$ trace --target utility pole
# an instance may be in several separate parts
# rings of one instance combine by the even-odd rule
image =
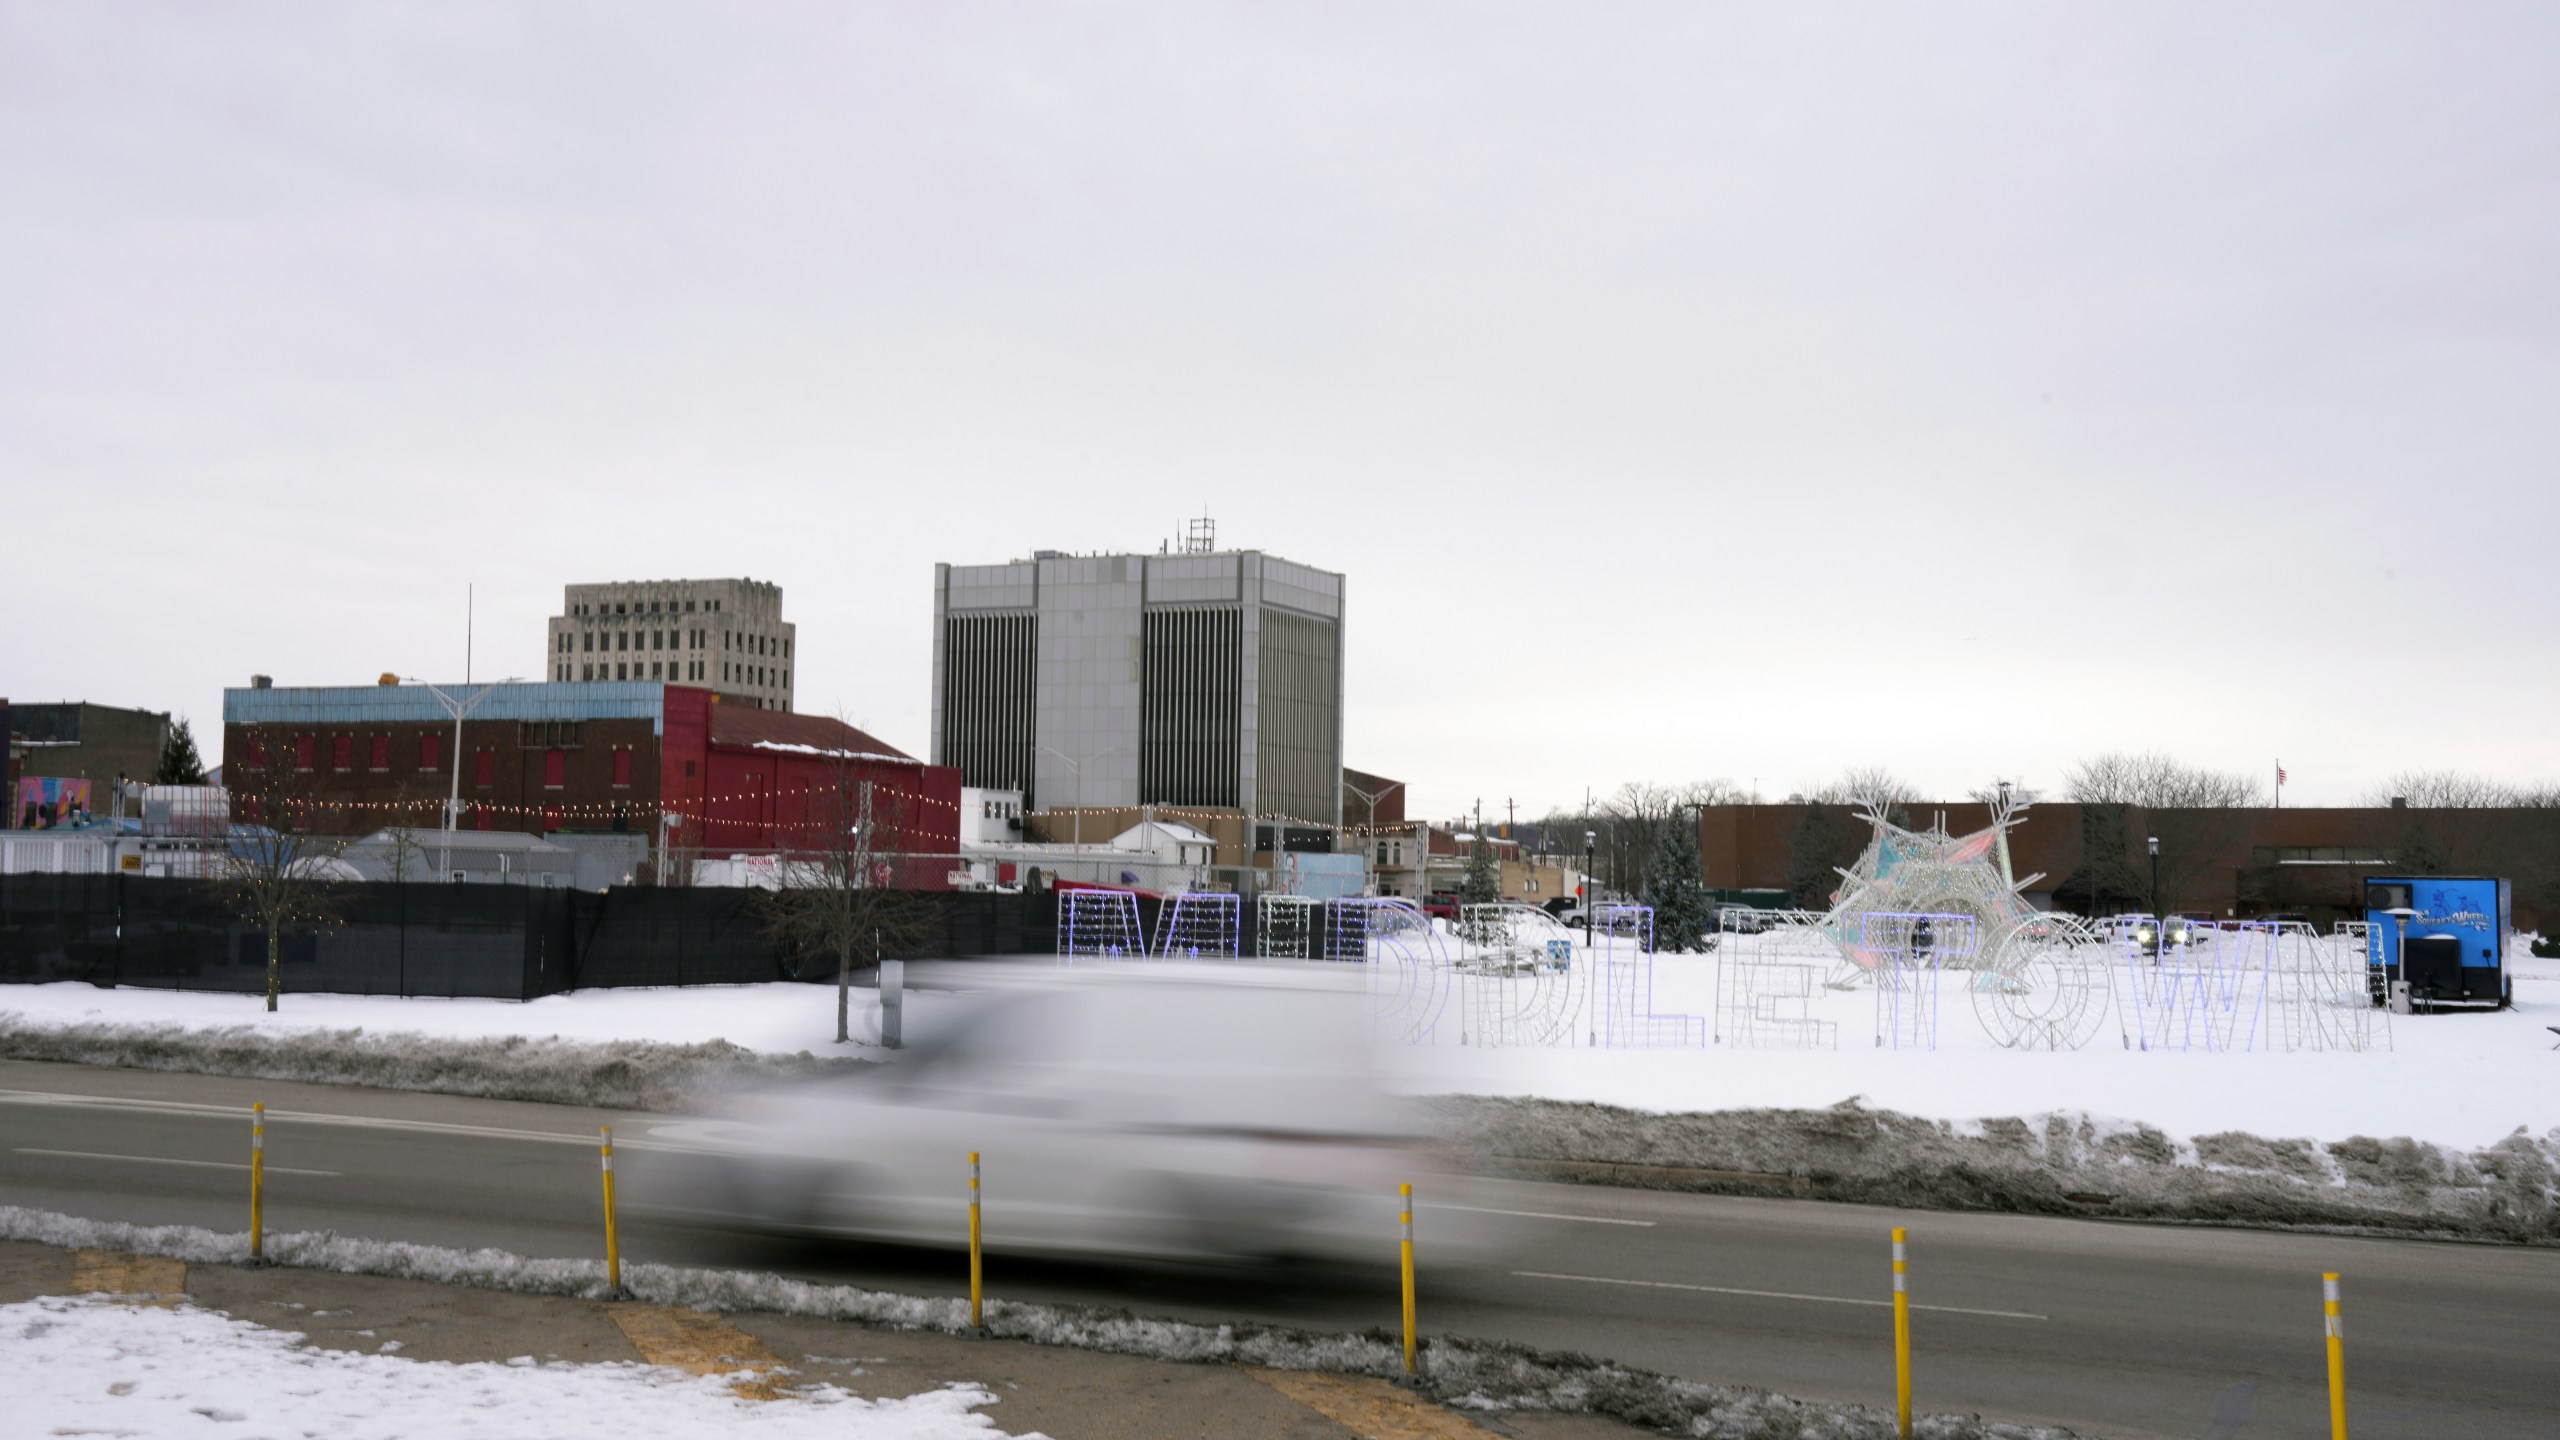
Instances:
[[[1506,798],[1506,821],[1504,839],[1510,839],[1513,835],[1513,830],[1516,823],[1516,799]]]

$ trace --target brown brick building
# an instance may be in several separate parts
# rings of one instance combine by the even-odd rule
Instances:
[[[2367,876],[2400,871],[2498,876],[2515,881],[2516,924],[2531,930],[2560,917],[2560,810],[2531,808],[2442,810],[2388,808],[2172,809],[2058,803],[2033,806],[2010,834],[2013,869],[2040,903],[2082,914],[2151,908],[2150,836],[2160,838],[2160,908],[2212,915],[2304,914],[2320,922],[2361,913],[2360,882]],[[1836,881],[1829,867],[1852,863],[1870,832],[1847,807],[1779,804],[1705,807],[1700,813],[1700,844],[1710,886],[1797,889],[1803,902],[1817,880],[1824,895]],[[1941,820],[1952,834],[1988,826],[1989,807],[1970,802],[1904,806],[1904,822],[1921,829]]]

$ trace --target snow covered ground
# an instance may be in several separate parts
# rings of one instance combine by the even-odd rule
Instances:
[[[671,1440],[715,1433],[838,1440],[975,1440],[1006,1434],[976,1409],[997,1399],[985,1389],[960,1386],[898,1399],[867,1400],[822,1384],[766,1402],[739,1398],[731,1376],[700,1376],[639,1364],[439,1363],[309,1347],[297,1333],[271,1330],[191,1307],[153,1308],[64,1297],[0,1306],[0,1351],[11,1377],[10,1430],[35,1435],[294,1434],[434,1440],[438,1437],[528,1436]]]
[[[2275,1137],[2407,1136],[2464,1149],[2489,1144],[2523,1126],[2538,1136],[2560,1128],[2560,1059],[2547,1026],[2560,1023],[2560,960],[2534,959],[2521,944],[2510,962],[2517,1008],[2508,1012],[2389,1018],[2386,1049],[2226,1052],[2129,1050],[2111,1013],[2085,1048],[2059,1052],[2002,1050],[1991,1041],[1959,988],[1943,995],[1937,1050],[1879,1049],[1872,990],[1815,988],[1809,1013],[1836,1025],[1836,1049],[1487,1047],[1470,1035],[1463,995],[1450,998],[1428,1044],[1397,1052],[1397,1071],[1415,1091],[1587,1100],[1658,1112],[1825,1107],[1857,1095],[1868,1105],[1946,1121],[2073,1111],[2190,1136],[2238,1129]],[[360,1028],[371,1034],[689,1043],[720,1039],[767,1054],[892,1058],[877,1046],[877,991],[853,991],[854,1045],[834,1044],[834,991],[804,984],[585,991],[525,1003],[290,994],[272,1017],[256,997],[61,985],[0,987],[0,1016],[41,1028],[103,1023],[282,1033]],[[1651,1005],[1657,1013],[1713,1014],[1717,982],[1714,957],[1659,956]],[[910,1042],[930,1039],[957,1009],[950,991],[908,989],[904,1030]]]
[[[2233,1053],[2129,1050],[2111,1013],[2087,1046],[2075,1051],[2016,1051],[1992,1043],[1960,990],[1943,994],[1937,1050],[1879,1049],[1873,990],[1815,990],[1810,1016],[1836,1024],[1836,1050],[1709,1047],[1701,1049],[1486,1048],[1456,1043],[1460,1008],[1454,1001],[1429,1044],[1408,1051],[1401,1069],[1421,1091],[1581,1100],[1658,1112],[1824,1107],[1858,1096],[1869,1106],[1951,1121],[2068,1112],[2149,1124],[2183,1137],[2239,1129],[2270,1137],[2406,1136],[2462,1148],[2487,1145],[2523,1126],[2537,1137],[2560,1128],[2560,1037],[2545,1027],[2560,1025],[2560,960],[2534,958],[2522,944],[2510,964],[2516,1005],[2506,1012],[2387,1017],[2387,1049]],[[1657,1013],[1713,1014],[1716,979],[1711,956],[1665,955],[1656,960],[1653,1007]]]

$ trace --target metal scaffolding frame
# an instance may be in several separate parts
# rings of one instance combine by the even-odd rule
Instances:
[[[1155,952],[1159,959],[1232,959],[1240,956],[1241,898],[1230,892],[1184,892],[1168,898],[1160,910]]]
[[[1057,952],[1063,964],[1079,957],[1145,959],[1149,951],[1134,891],[1103,889],[1075,889],[1061,892],[1058,897]]]
[[[1586,996],[1589,965],[1584,963],[1575,932],[1544,909],[1507,901],[1464,906],[1459,933],[1472,937],[1456,962],[1461,1000],[1461,1045],[1498,1047],[1572,1044]]]
[[[1411,902],[1398,898],[1364,897],[1325,900],[1324,959],[1367,964],[1374,1034],[1381,1039],[1407,1044],[1431,1044],[1448,1002],[1453,978],[1453,962],[1431,922]]]
[[[1610,1048],[1703,1048],[1709,1030],[1705,1017],[1657,1012],[1654,1007],[1655,934],[1653,908],[1637,904],[1602,904],[1592,911],[1591,957],[1597,1001],[1589,1033],[1592,1046]]]
[[[1807,911],[1760,911],[1727,906],[1718,912],[1718,933],[1715,938],[1716,990],[1710,1041],[1739,1048],[1837,1048],[1837,1024],[1812,1017],[1811,1006],[1824,971],[1840,964],[1839,948],[1822,927],[1824,916]]]
[[[1957,913],[1869,912],[1861,916],[1859,947],[1876,961],[1872,972],[1876,993],[1876,1044],[1883,1049],[1938,1049],[1940,977],[1944,970],[1974,959],[1980,951],[1980,927],[1974,915]]]
[[[1266,893],[1257,898],[1256,954],[1264,958],[1306,960],[1314,957],[1322,916],[1322,901],[1306,896]]]

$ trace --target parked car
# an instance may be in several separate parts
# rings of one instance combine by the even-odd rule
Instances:
[[[1438,892],[1425,896],[1421,903],[1421,908],[1426,917],[1456,921],[1460,915],[1461,901],[1456,894],[1449,892]]]
[[[992,1249],[1182,1257],[1370,1259],[1394,1255],[1397,1185],[1410,1181],[1432,1202],[1433,1248],[1443,1255],[1497,1245],[1508,1232],[1467,1180],[1433,1163],[1423,1112],[1391,1098],[1368,1048],[1370,1005],[1359,978],[1333,966],[1159,964],[1142,967],[1084,966],[969,1000],[969,1012],[942,1034],[888,1064],[767,1095],[738,1119],[686,1122],[654,1129],[626,1167],[629,1205],[656,1218],[803,1235],[960,1247],[968,1238],[963,1166],[978,1151],[985,1244]]]

